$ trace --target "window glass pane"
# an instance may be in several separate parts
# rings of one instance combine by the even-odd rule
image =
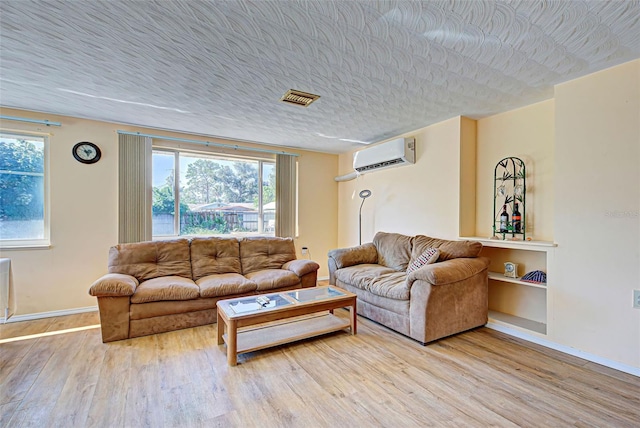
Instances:
[[[188,205],[188,210],[181,214],[180,235],[204,235],[238,233],[258,233],[258,161],[240,160],[209,156],[186,154],[180,154],[180,201]]]
[[[152,226],[152,234],[155,236],[175,235],[174,227],[175,217],[175,197],[174,193],[175,161],[175,156],[173,152],[153,151],[152,158],[152,169],[153,173],[152,180],[153,191]],[[185,212],[187,208],[185,204],[184,208]],[[181,211],[184,206],[181,205]]]
[[[271,235],[275,235],[275,224],[276,202],[275,168],[275,164],[271,163],[263,162],[263,175],[262,179],[263,203],[263,222],[265,234]]]
[[[0,134],[0,240],[30,240],[45,239],[45,170],[45,139],[41,137]]]

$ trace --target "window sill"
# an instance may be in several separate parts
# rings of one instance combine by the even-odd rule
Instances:
[[[263,233],[238,233],[222,234],[200,235],[167,235],[153,236],[151,241],[159,241],[176,239],[185,238],[183,239],[202,238],[208,238],[212,237],[223,238],[236,238],[259,237],[275,237],[275,232],[265,232]]]
[[[36,244],[13,244],[6,243],[8,244],[0,244],[0,251],[27,250],[47,250],[52,248],[52,245],[50,243]]]

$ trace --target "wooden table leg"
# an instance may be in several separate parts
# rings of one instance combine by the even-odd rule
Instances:
[[[227,355],[228,365],[233,366],[237,366],[237,324],[235,320],[229,320],[229,324],[227,326]]]
[[[222,345],[224,343],[223,338],[223,336],[225,328],[225,323],[220,313],[221,311],[219,308],[217,311],[217,343],[218,345]]]
[[[353,335],[357,334],[357,316],[356,305],[356,301],[354,298],[353,303],[350,307],[350,314],[351,330],[351,334]]]

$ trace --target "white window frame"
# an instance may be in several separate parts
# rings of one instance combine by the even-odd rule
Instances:
[[[152,239],[157,240],[175,239],[181,237],[212,236],[222,237],[241,236],[273,236],[272,233],[264,231],[263,188],[263,167],[265,163],[272,164],[275,166],[275,159],[269,159],[257,157],[233,156],[225,153],[211,152],[169,148],[164,146],[158,147],[154,146],[151,153],[160,152],[174,155],[174,193],[175,197],[174,204],[174,219],[174,234],[170,235],[157,235],[153,234]],[[251,161],[258,162],[258,187],[259,191],[258,196],[258,232],[235,233],[231,234],[185,235],[180,235],[180,154],[196,156],[221,158],[231,161]]]
[[[9,135],[26,139],[33,138],[42,139],[44,144],[44,158],[43,187],[44,194],[43,197],[43,238],[39,239],[3,239],[0,235],[0,248],[5,250],[10,249],[47,248],[51,247],[50,234],[50,194],[49,189],[50,187],[49,166],[50,134],[45,134],[32,132],[14,131],[4,130],[0,129],[0,133],[4,135]]]

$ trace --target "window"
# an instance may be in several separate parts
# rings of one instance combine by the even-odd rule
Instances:
[[[153,188],[153,219],[152,224],[154,237],[186,235],[275,235],[275,163],[270,160],[236,158],[217,155],[155,149],[152,154]]]
[[[46,203],[47,199],[46,159],[47,149],[47,138],[42,136],[11,134],[3,131],[0,135],[0,243],[3,247],[49,245],[49,229]]]

